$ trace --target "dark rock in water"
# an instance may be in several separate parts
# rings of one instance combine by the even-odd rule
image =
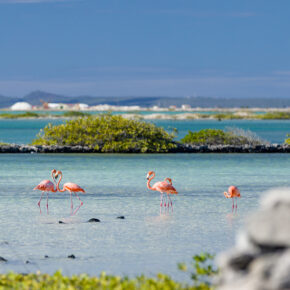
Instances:
[[[4,258],[0,256],[0,262],[6,262],[8,261]]]
[[[90,219],[86,222],[91,222],[89,223],[94,222],[100,222],[100,220],[96,218],[92,218]]]
[[[27,260],[25,263],[28,264],[31,262]]]
[[[68,258],[73,259],[77,258],[72,254],[67,257]]]
[[[49,256],[47,255],[45,255],[44,258],[49,258]]]
[[[118,216],[117,219],[125,219],[125,216]]]
[[[62,221],[59,221],[59,224],[66,224]]]

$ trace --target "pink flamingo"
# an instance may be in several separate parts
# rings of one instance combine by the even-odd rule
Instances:
[[[147,188],[151,190],[159,191],[161,195],[160,208],[160,213],[162,212],[163,200],[163,193],[166,193],[169,200],[167,205],[169,211],[169,201],[173,212],[173,210],[172,202],[169,195],[170,194],[178,194],[178,193],[174,187],[172,185],[172,180],[169,178],[165,178],[165,180],[164,181],[156,182],[152,187],[150,184],[151,180],[155,177],[155,172],[151,171],[150,170],[147,174]],[[166,203],[165,201],[164,206],[166,209]]]
[[[228,188],[228,192],[224,192],[224,196],[227,198],[232,198],[233,201],[232,210],[233,211],[235,207],[237,210],[237,198],[240,198],[241,196],[239,189],[235,186],[231,186]],[[236,198],[236,207],[234,204],[234,198]]]
[[[79,197],[76,192],[81,192],[85,193],[84,189],[83,189],[78,185],[74,183],[69,182],[64,184],[62,189],[59,188],[59,185],[61,181],[62,177],[62,172],[58,170],[55,176],[57,178],[60,174],[60,178],[57,184],[57,190],[60,192],[69,191],[70,195],[71,205],[71,215],[74,215],[80,208],[83,204],[83,203]],[[73,213],[73,208],[72,193],[74,193],[79,200],[80,202],[80,204],[74,212]]]
[[[48,213],[48,192],[57,192],[57,191],[54,187],[55,184],[56,186],[56,182],[54,174],[56,173],[56,170],[54,168],[51,172],[52,180],[53,178],[54,183],[53,183],[49,180],[44,180],[39,183],[33,190],[41,190],[42,192],[42,194],[38,203],[38,204],[40,211],[40,215],[41,213],[41,209],[40,204],[45,191],[47,194],[47,201],[46,205],[47,209],[47,215]]]

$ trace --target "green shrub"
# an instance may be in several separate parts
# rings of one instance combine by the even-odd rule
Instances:
[[[287,137],[285,140],[285,144],[286,144],[290,145],[290,134],[287,134],[288,139]]]
[[[64,117],[81,117],[88,116],[91,114],[87,113],[86,113],[78,111],[69,111],[65,112],[61,115]]]
[[[169,149],[177,147],[173,140],[175,134],[169,134],[162,128],[157,127],[152,124],[135,120],[126,119],[118,115],[105,114],[97,116],[90,116],[67,121],[63,124],[54,126],[50,124],[40,131],[36,139],[31,143],[34,145],[65,145],[72,146],[76,145],[87,146],[101,152],[167,152]]]
[[[218,129],[205,129],[195,132],[189,131],[187,135],[180,141],[185,144],[204,145],[242,145],[246,144],[253,145],[257,145],[265,143],[265,142],[261,140],[253,134],[251,134],[247,131],[240,129],[231,129],[231,131],[226,132],[222,130]]]
[[[194,256],[191,265],[193,269],[190,275],[193,285],[190,285],[176,281],[167,275],[159,273],[155,278],[150,278],[143,275],[132,278],[108,275],[103,272],[98,276],[94,277],[88,276],[87,274],[75,275],[70,277],[64,276],[58,271],[52,275],[37,273],[23,274],[19,274],[11,272],[7,274],[0,274],[0,289],[12,289],[35,290],[41,289],[45,290],[68,289],[102,289],[111,290],[116,289],[123,290],[148,289],[157,290],[161,289],[176,290],[213,290],[211,279],[217,272],[210,263],[213,258],[214,257],[207,253],[202,253],[202,254]],[[181,271],[188,272],[186,264],[180,263],[178,266]]]
[[[200,253],[202,254],[193,256],[193,261],[191,262],[192,270],[190,273],[190,277],[194,284],[193,284],[196,289],[212,289],[212,281],[211,281],[213,276],[217,275],[218,271],[218,270],[213,268],[212,261],[214,258],[214,256],[208,253]],[[184,263],[179,263],[178,266],[179,270],[186,272],[188,272],[188,268],[186,264]]]
[[[19,274],[11,272],[7,274],[0,274],[0,289],[22,289],[37,290],[41,289],[45,290],[68,289],[103,289],[110,290],[117,289],[121,290],[126,289],[132,290],[137,289],[147,289],[162,290],[166,289],[171,290],[208,290],[213,289],[207,284],[202,282],[199,286],[189,285],[175,281],[167,275],[159,274],[154,278],[146,277],[142,275],[132,279],[125,277],[106,275],[105,273],[101,273],[99,277],[91,277],[85,274],[78,275],[74,275],[70,277],[64,276],[59,271],[52,275],[36,273],[37,274]]]
[[[224,120],[239,119],[245,119],[245,117],[244,116],[236,115],[232,113],[217,113],[219,114],[208,115],[208,117],[211,117],[219,120],[226,119]]]
[[[257,114],[257,118],[262,119],[290,119],[290,113],[288,112],[269,112],[264,114],[258,115]]]
[[[25,118],[38,118],[42,116],[44,116],[44,115],[33,112],[27,112],[23,113],[17,114],[6,113],[0,114],[0,118],[10,119]]]

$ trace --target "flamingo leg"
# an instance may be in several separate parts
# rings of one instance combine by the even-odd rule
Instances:
[[[236,196],[236,211],[237,209],[237,200],[238,200]]]
[[[173,206],[172,201],[169,195],[168,196],[170,203],[172,211],[173,213]],[[169,205],[168,206],[169,208]]]
[[[163,198],[163,194],[161,191],[160,199],[161,197],[160,206],[160,214],[162,214]]]
[[[48,205],[48,191],[47,193],[47,201],[46,205],[47,209],[47,214],[49,214]]]
[[[42,194],[38,203],[38,204],[40,211],[40,215],[41,213],[41,209],[40,205],[43,195],[44,195],[44,191],[42,191]]]
[[[73,213],[73,204],[72,197],[72,193],[73,192],[69,191],[70,195],[71,207],[71,216]]]
[[[169,202],[170,198],[168,193],[167,195],[167,212],[169,212],[169,208],[170,204]]]
[[[234,198],[232,198],[233,203],[232,206],[232,213],[234,210],[234,206],[235,208],[234,203]]]
[[[80,202],[80,204],[73,213],[72,215],[75,215],[76,213],[80,208],[83,204],[83,203],[75,191],[74,193],[79,200]]]

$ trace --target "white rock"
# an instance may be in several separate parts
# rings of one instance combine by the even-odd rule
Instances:
[[[263,209],[269,209],[274,208],[278,206],[283,204],[283,206],[288,206],[290,211],[290,189],[289,187],[286,187],[282,188],[277,188],[269,190],[266,194],[261,200],[261,205]]]

